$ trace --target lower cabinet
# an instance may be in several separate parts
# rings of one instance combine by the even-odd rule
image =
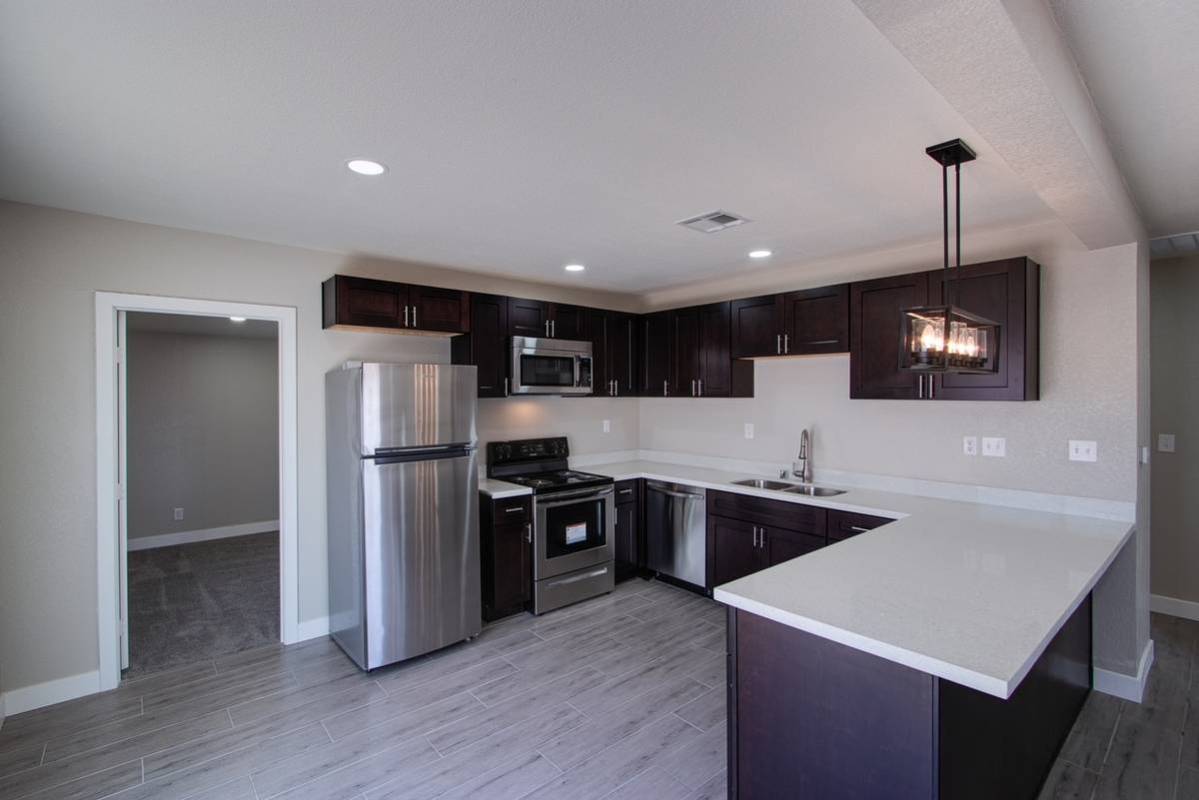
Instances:
[[[720,517],[708,516],[707,521],[709,572],[709,586],[717,586],[734,580],[757,571],[765,566],[763,557],[757,543],[758,526],[750,522]]]
[[[532,584],[532,506],[531,495],[495,500],[485,494],[480,494],[480,549],[482,604],[482,613],[484,621],[492,621],[524,611],[531,600]]]
[[[642,518],[641,490],[642,480],[628,480],[615,483],[615,577],[618,582],[638,575],[643,571],[645,563],[645,551]]]
[[[828,519],[827,536],[830,544],[835,542],[844,540],[886,524],[895,520],[887,518],[845,511],[834,510],[828,512]]]

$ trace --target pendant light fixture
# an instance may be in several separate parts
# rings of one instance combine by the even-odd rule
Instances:
[[[942,167],[943,231],[943,262],[945,279],[942,283],[941,298],[944,304],[907,308],[901,314],[901,329],[900,368],[923,373],[950,373],[983,374],[997,372],[1000,324],[958,307],[958,280],[961,263],[961,230],[960,166],[977,158],[975,152],[959,138],[926,148],[926,153]],[[950,166],[954,168],[956,256],[954,272],[950,274],[948,174]]]

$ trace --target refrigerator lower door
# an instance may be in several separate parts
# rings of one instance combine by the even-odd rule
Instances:
[[[364,528],[363,552],[366,640],[366,669],[372,669],[432,651],[479,634],[481,627],[481,599],[478,524],[477,452],[472,449],[451,457],[415,460],[411,458],[369,459],[362,461]]]

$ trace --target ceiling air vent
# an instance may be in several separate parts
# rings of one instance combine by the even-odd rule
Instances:
[[[719,210],[683,220],[676,223],[677,224],[702,233],[713,233],[749,222],[750,220],[722,210]]]

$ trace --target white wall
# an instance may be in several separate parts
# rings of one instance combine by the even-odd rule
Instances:
[[[128,442],[128,535],[130,539],[278,519],[278,358],[277,339],[130,331],[127,350]],[[184,508],[184,519],[174,520],[173,508]]]
[[[1199,502],[1194,491],[1199,484],[1199,313],[1199,257],[1155,260],[1151,267],[1153,315],[1152,320],[1152,358],[1163,367],[1152,372],[1152,430],[1154,445],[1159,434],[1175,434],[1176,450],[1172,453],[1153,452],[1152,510],[1154,521],[1152,532],[1153,553],[1151,586],[1153,594],[1199,603]]]

